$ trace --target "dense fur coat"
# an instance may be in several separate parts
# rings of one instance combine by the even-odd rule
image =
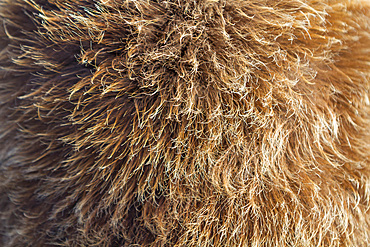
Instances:
[[[369,131],[370,49],[370,7],[368,2],[351,0],[106,0],[0,0],[0,238],[1,246],[370,246],[370,135]]]

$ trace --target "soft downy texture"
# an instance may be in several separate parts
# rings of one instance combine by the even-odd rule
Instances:
[[[369,246],[370,222],[369,208],[370,178],[369,94],[370,86],[370,7],[367,1],[331,0],[196,0],[84,0],[0,0],[0,7],[0,183],[0,246]]]

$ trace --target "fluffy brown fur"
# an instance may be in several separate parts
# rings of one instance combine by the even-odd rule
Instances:
[[[364,1],[332,0],[100,0],[0,0],[0,67],[0,246],[370,246],[370,135],[369,131],[370,49],[370,6]]]

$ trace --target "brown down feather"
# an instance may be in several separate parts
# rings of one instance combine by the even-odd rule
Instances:
[[[64,0],[0,0],[0,246],[231,246],[370,246],[370,1],[363,0]]]

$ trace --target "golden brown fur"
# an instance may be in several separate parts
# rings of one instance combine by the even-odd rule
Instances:
[[[170,0],[166,1],[156,0],[0,0],[0,67],[0,246],[369,246],[370,230],[370,135],[369,131],[370,49],[370,8],[367,2],[344,0]]]

